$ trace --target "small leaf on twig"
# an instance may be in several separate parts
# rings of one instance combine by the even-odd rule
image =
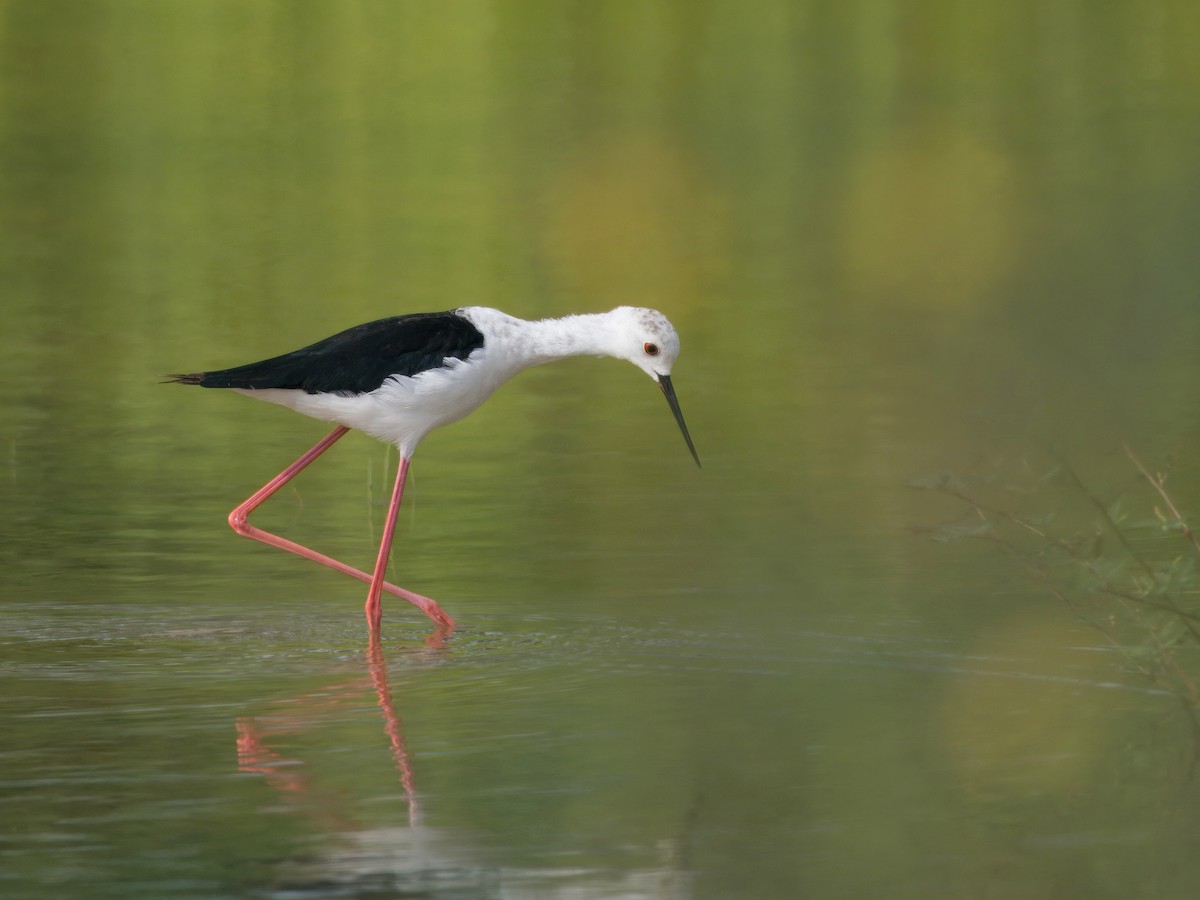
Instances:
[[[981,522],[963,523],[943,523],[937,527],[932,539],[941,542],[952,542],[966,538],[991,537],[994,533],[994,525],[989,519]]]
[[[1106,513],[1107,517],[1115,524],[1119,524],[1125,517],[1124,504],[1124,497],[1119,497],[1107,508]]]

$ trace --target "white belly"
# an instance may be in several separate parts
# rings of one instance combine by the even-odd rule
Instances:
[[[373,392],[344,396],[333,394],[308,394],[301,390],[285,389],[237,390],[245,395],[279,404],[311,417],[357,429],[398,447],[403,456],[410,457],[421,439],[435,428],[461,419],[482,404],[508,377],[496,366],[488,364],[486,351],[478,350],[466,360],[448,358],[444,366],[412,376],[392,376]]]

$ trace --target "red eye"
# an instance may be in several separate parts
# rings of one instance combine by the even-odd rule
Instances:
[[[644,352],[650,356],[655,356],[659,354],[660,350],[657,344],[650,342],[646,342],[644,345]]]

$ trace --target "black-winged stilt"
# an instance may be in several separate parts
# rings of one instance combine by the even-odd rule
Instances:
[[[379,597],[384,590],[416,605],[439,626],[452,629],[455,622],[434,600],[383,581],[411,457],[420,441],[435,428],[461,419],[484,402],[498,387],[524,369],[575,355],[610,356],[632,362],[658,382],[695,461],[701,464],[685,423],[669,376],[680,350],[677,332],[662,312],[623,306],[607,312],[528,322],[487,307],[465,307],[446,312],[395,316],[360,325],[298,350],[258,362],[223,370],[169,376],[173,382],[229,389],[290,408],[339,426],[230,513],[229,524],[240,534],[286,550],[369,583],[365,610],[370,629],[377,632],[383,616]],[[249,524],[247,516],[353,427],[398,447],[400,460],[374,571],[370,574]]]

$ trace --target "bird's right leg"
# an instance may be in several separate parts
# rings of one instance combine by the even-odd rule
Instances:
[[[228,517],[229,524],[238,534],[287,551],[329,567],[371,585],[374,576],[289,540],[249,524],[247,520],[251,513],[310,464],[351,429],[340,425],[299,458],[233,510]],[[455,621],[432,599],[384,581],[381,589],[417,606],[436,624],[445,628],[454,628]],[[371,623],[373,628],[378,628],[378,621]]]

